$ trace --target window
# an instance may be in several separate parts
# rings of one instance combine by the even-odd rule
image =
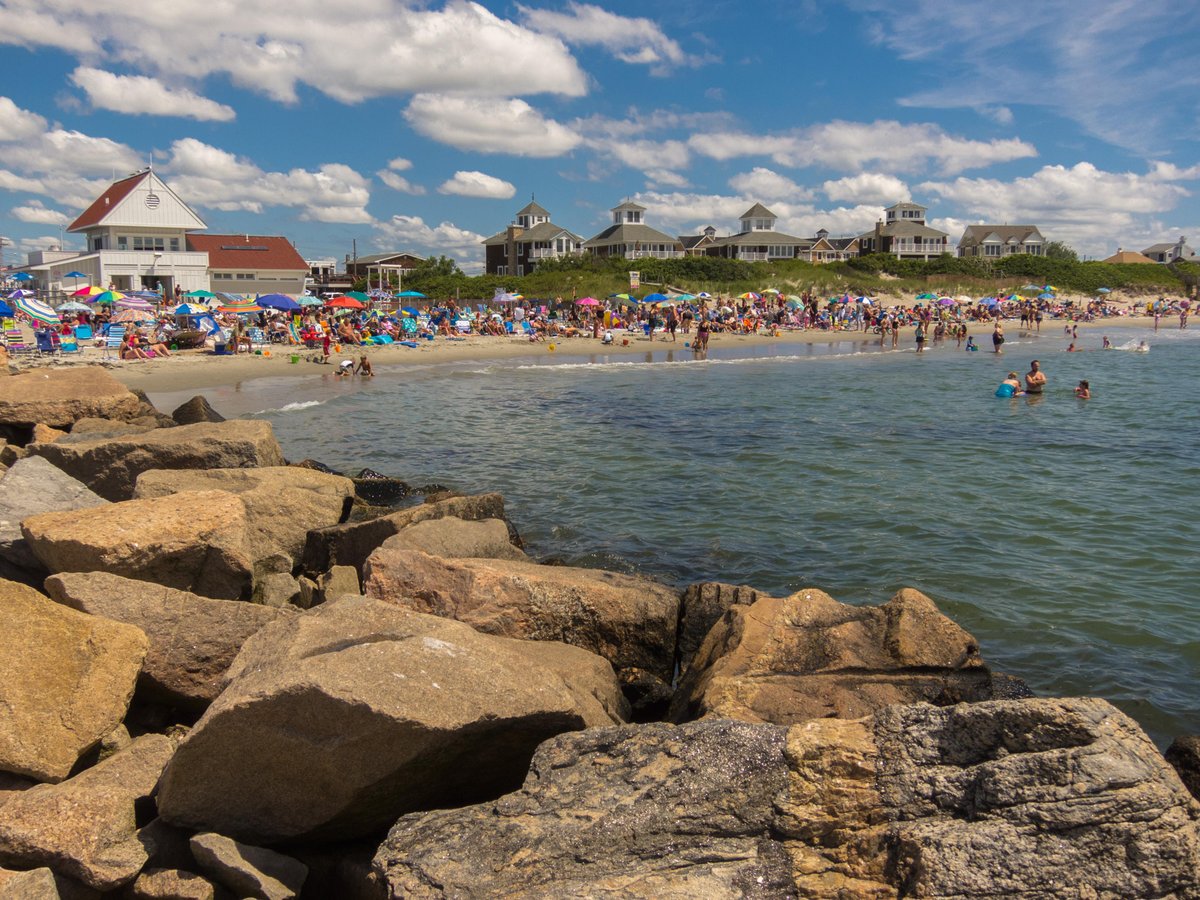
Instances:
[[[232,280],[234,274],[230,273],[215,272],[212,276],[214,280]]]
[[[179,251],[180,245],[179,238],[170,238],[170,251]]]
[[[117,241],[117,250],[128,250],[128,241],[126,236],[118,236]]]
[[[236,280],[254,280],[254,273],[236,273]]]
[[[154,251],[163,252],[165,245],[163,237],[154,237],[134,236],[132,240],[133,251]]]

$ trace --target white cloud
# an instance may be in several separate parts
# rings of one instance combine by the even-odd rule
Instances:
[[[412,168],[412,162],[406,158],[398,157],[388,161],[387,168],[394,171],[406,171]]]
[[[485,236],[459,227],[449,222],[443,222],[436,226],[430,226],[419,216],[393,215],[390,220],[374,224],[377,234],[375,242],[382,249],[411,248],[422,255],[446,255],[454,258],[464,271],[481,270],[483,262],[482,242]]]
[[[419,94],[413,97],[403,115],[415,130],[434,140],[460,149],[488,153],[503,153],[532,157],[550,157],[563,155],[579,145],[581,138],[576,132],[558,122],[545,118],[525,101],[519,99],[499,100],[477,97]]]
[[[454,176],[443,183],[438,189],[438,193],[480,198],[509,199],[515,195],[517,189],[511,183],[479,171],[457,171]]]
[[[901,180],[894,176],[876,173],[863,173],[825,182],[822,189],[830,200],[869,204],[891,205],[892,203],[912,200],[908,186]]]
[[[186,88],[171,88],[152,77],[118,75],[94,68],[80,66],[70,76],[70,80],[84,91],[94,107],[134,115],[174,116],[204,121],[231,121],[237,116],[233,108],[201,96]]]
[[[835,121],[772,135],[754,135],[736,132],[721,132],[695,136],[688,142],[695,152],[720,160],[743,156],[768,156],[779,164],[799,168],[818,165],[837,170],[860,171],[868,167],[890,171],[918,171],[932,166],[946,175],[1037,155],[1033,146],[1018,138],[981,141],[952,136],[934,124],[907,124],[882,120],[869,123]]]
[[[729,185],[742,196],[759,198],[763,201],[804,199],[811,198],[812,193],[789,178],[764,167],[756,167],[750,171],[736,175],[729,179]]]
[[[302,209],[301,219],[342,223],[369,223],[374,221],[366,209],[370,196],[368,180],[348,166],[338,163],[327,163],[312,171],[297,168],[284,172],[265,172],[252,162],[192,138],[184,138],[173,143],[168,161],[161,167],[173,189],[196,205],[223,210],[240,210],[258,213],[270,205]]]
[[[56,225],[68,225],[73,218],[62,212],[45,207],[41,202],[34,200],[25,205],[12,208],[11,213],[18,220],[26,223]]]
[[[568,3],[566,12],[518,6],[525,23],[536,31],[553,35],[572,45],[599,45],[624,62],[650,65],[667,63],[678,65],[686,62],[685,54],[677,42],[668,37],[657,24],[647,18],[630,18],[618,15],[592,4]]]
[[[647,140],[632,140],[621,142],[592,142],[595,149],[602,151],[629,167],[639,170],[660,169],[675,170],[686,167],[690,160],[690,154],[687,144],[678,140],[655,141]]]
[[[0,141],[19,141],[43,133],[47,128],[47,122],[42,116],[18,107],[10,98],[0,96]]]
[[[460,92],[504,96],[551,93],[578,97],[586,92],[587,78],[561,40],[500,18],[478,3],[451,0],[439,10],[393,0],[291,0],[235,5],[226,0],[180,0],[154,5],[96,3],[91,0],[6,0],[0,8],[0,43],[56,47],[85,62],[103,58],[173,83],[224,74],[237,85],[287,103],[297,102],[297,86],[307,85],[345,103],[412,92]]]
[[[26,254],[37,251],[53,250],[62,249],[62,239],[57,236],[24,237],[16,242],[15,249],[18,254]]]
[[[389,169],[377,171],[376,175],[385,185],[399,192],[415,195],[423,195],[427,192],[424,187],[419,185],[414,184],[404,177]]]
[[[1048,239],[1065,239],[1082,252],[1093,254],[1110,253],[1122,236],[1156,232],[1158,217],[1174,208],[1192,193],[1179,182],[1200,178],[1200,166],[1184,170],[1169,164],[1155,163],[1147,174],[1108,172],[1086,161],[1072,166],[1045,166],[1032,175],[1009,180],[961,177],[949,182],[927,182],[919,187],[987,222],[1027,223],[1037,225]]]
[[[686,177],[678,173],[661,169],[649,169],[645,171],[648,187],[661,187],[684,188],[689,186],[689,182]]]

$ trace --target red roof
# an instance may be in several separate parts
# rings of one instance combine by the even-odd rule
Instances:
[[[99,224],[107,214],[129,195],[136,186],[149,176],[150,171],[146,170],[113,183],[68,227],[67,232],[74,232]]]
[[[299,270],[308,271],[309,266],[285,237],[277,236],[198,234],[187,234],[187,242],[191,250],[209,253],[209,269],[234,270]]]

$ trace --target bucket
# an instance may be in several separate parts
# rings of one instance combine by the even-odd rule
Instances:
[[[300,354],[290,354],[290,363],[297,364],[300,360]]]

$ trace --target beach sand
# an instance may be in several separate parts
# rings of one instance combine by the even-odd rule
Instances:
[[[260,378],[297,377],[331,373],[341,359],[355,359],[365,351],[375,368],[527,358],[552,354],[557,357],[579,361],[596,356],[634,356],[652,351],[676,350],[686,353],[695,336],[679,333],[674,344],[656,335],[653,344],[640,334],[616,331],[616,344],[605,346],[593,338],[564,338],[534,343],[525,338],[472,335],[463,339],[437,338],[414,348],[395,345],[364,348],[343,347],[343,352],[332,354],[332,366],[312,361],[321,359],[321,351],[272,344],[261,354],[215,355],[209,350],[180,351],[167,359],[141,360],[103,359],[99,349],[90,346],[77,355],[51,359],[22,360],[22,365],[59,365],[102,364],[125,385],[151,393],[169,393],[237,384]],[[869,332],[812,330],[801,332],[783,332],[780,336],[715,334],[710,339],[709,354],[719,354],[721,349],[866,341],[878,344],[879,336]],[[1122,317],[1080,324],[1080,347],[1098,350],[1100,338],[1096,333],[1149,324],[1147,317]],[[1061,320],[1046,320],[1041,333],[1057,349],[1065,349],[1069,340],[1063,336]],[[969,328],[983,352],[991,351],[989,323],[975,323]],[[901,331],[899,347],[914,348],[910,327]],[[1011,339],[1018,336],[1017,322],[1005,321],[1006,332]],[[299,362],[291,363],[291,356],[299,355]],[[941,346],[955,346],[951,340]]]

